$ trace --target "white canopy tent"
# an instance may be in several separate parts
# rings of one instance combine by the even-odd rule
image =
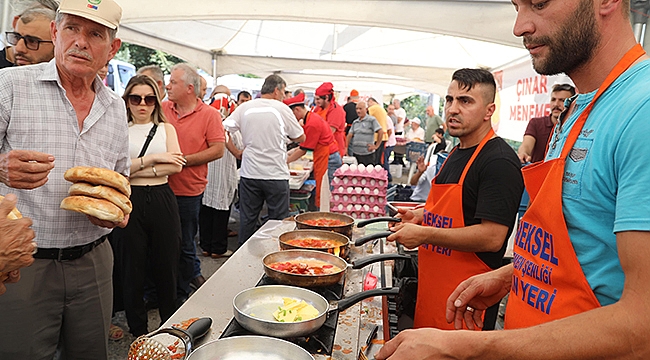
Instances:
[[[118,0],[123,8],[123,20],[118,36],[125,41],[162,50],[175,55],[215,75],[250,73],[263,77],[273,73],[281,75],[291,87],[318,84],[323,81],[332,81],[337,88],[355,86],[360,89],[388,84],[440,94],[445,92],[452,72],[459,67],[495,68],[528,56],[519,39],[511,33],[516,11],[508,0],[477,1],[369,0],[338,0],[322,1],[300,0],[218,0],[194,0],[176,1],[142,0],[134,1]]]

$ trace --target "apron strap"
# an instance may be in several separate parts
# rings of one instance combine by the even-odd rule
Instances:
[[[495,135],[494,131],[491,126],[489,131],[483,139],[482,139],[477,148],[474,152],[472,156],[466,165],[460,178],[458,184],[463,184],[466,176],[470,168],[474,161],[481,151],[482,149],[489,140]]]
[[[566,159],[577,139],[592,109],[599,98],[609,87],[612,83],[641,57],[646,54],[643,48],[640,44],[637,44],[631,48],[617,64],[608,75],[587,107],[580,115],[570,132],[564,145],[560,158]]]

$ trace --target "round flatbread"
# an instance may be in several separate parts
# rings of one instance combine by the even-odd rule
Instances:
[[[119,223],[123,221],[125,216],[122,210],[117,206],[109,201],[86,196],[68,196],[61,201],[60,208],[67,210],[74,211],[89,215],[97,218],[101,220],[111,221],[109,222]]]
[[[77,195],[89,196],[95,198],[108,200],[119,207],[123,212],[126,215],[130,214],[132,210],[132,204],[128,197],[111,187],[102,185],[98,185],[94,186],[83,182],[73,183],[69,189],[68,194],[72,196]]]
[[[131,193],[130,185],[128,179],[119,173],[109,169],[93,167],[77,166],[67,170],[64,174],[64,178],[68,181],[75,183],[78,182],[85,182],[94,185],[103,185],[110,186],[118,190],[128,197]]]
[[[15,220],[13,219],[18,219],[22,218],[22,214],[18,211],[16,207],[15,206],[13,210],[8,214],[7,218],[10,219]],[[0,195],[0,203],[4,198],[4,196]]]

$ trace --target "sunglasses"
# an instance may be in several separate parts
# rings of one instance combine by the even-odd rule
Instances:
[[[24,39],[25,47],[30,50],[38,50],[40,46],[40,43],[52,43],[52,40],[42,40],[38,38],[31,36],[23,36],[16,32],[6,32],[6,38],[8,43],[13,46],[16,46],[18,42],[22,39]]]
[[[146,106],[152,106],[156,104],[156,96],[154,95],[150,95],[142,97],[143,96],[132,94],[131,94],[127,96],[129,103],[134,106],[137,106],[141,104],[142,100],[144,100]]]

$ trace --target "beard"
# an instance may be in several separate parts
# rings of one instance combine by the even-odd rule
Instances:
[[[545,75],[553,75],[571,72],[590,60],[600,42],[600,35],[597,29],[592,0],[581,0],[579,6],[555,34],[548,36],[541,36],[537,38],[529,37],[524,37],[524,44],[542,44],[548,47],[549,52],[546,58],[532,57],[533,68],[540,74]]]

